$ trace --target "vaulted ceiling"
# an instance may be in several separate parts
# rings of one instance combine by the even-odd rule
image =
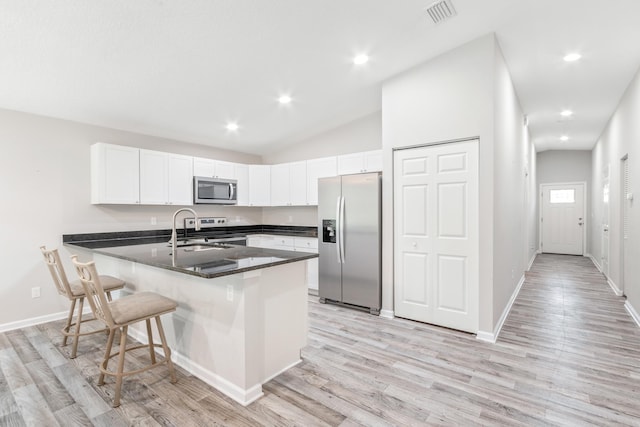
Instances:
[[[433,0],[104,0],[0,0],[0,107],[257,154],[265,154],[381,109],[381,84],[390,77],[475,38],[494,31],[502,49],[537,149],[591,149],[640,64],[640,24],[640,0],[452,0],[458,15],[436,25],[424,10]],[[353,64],[353,56],[365,52],[371,60],[360,67]],[[580,52],[582,59],[569,63],[561,59],[570,52]],[[282,93],[292,96],[291,104],[281,105],[277,100]],[[228,122],[236,122],[239,128],[232,132],[224,128]],[[575,113],[567,119],[559,114],[566,108]]]

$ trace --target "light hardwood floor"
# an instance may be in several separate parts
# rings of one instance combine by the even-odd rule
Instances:
[[[113,385],[95,386],[105,337],[100,334],[82,338],[77,359],[68,359],[70,347],[61,347],[60,321],[0,334],[0,425],[70,426],[75,425],[276,426],[285,425],[316,426],[509,425],[640,425],[640,330],[623,308],[624,299],[615,296],[588,258],[540,254],[529,273],[496,345],[478,341],[475,336],[402,319],[387,320],[354,310],[317,303],[317,297],[309,297],[310,324],[309,343],[303,352],[304,362],[264,385],[265,397],[244,408],[180,369],[178,384],[170,385],[164,367],[124,380],[122,407],[111,409]],[[143,350],[135,353],[130,365],[145,363],[149,355]]]

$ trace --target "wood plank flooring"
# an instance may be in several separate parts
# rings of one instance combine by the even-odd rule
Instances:
[[[490,425],[640,425],[640,330],[623,308],[624,299],[616,297],[588,258],[545,254],[537,257],[496,344],[485,343],[468,334],[401,319],[388,320],[350,309],[317,303],[317,296],[309,299],[310,325],[309,342],[303,353],[304,362],[264,385],[265,397],[244,408],[179,368],[177,385],[170,384],[164,367],[125,379],[121,407],[112,409],[113,381],[97,387],[98,365],[106,337],[98,334],[82,338],[76,360],[68,359],[71,346],[61,347],[60,321],[0,334],[0,426],[67,426],[78,425],[117,426],[361,426]],[[128,360],[129,368],[148,362],[148,353],[142,348]]]

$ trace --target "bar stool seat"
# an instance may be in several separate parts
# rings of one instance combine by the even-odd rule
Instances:
[[[151,292],[143,292],[122,297],[115,301],[111,302],[107,300],[105,291],[93,262],[81,263],[74,254],[72,259],[84,288],[86,295],[95,317],[103,321],[109,330],[109,335],[103,360],[100,366],[101,373],[97,384],[103,386],[105,375],[114,376],[116,380],[113,407],[118,407],[120,403],[121,391],[123,377],[143,372],[166,363],[170,374],[171,383],[177,382],[175,371],[171,358],[171,352],[167,344],[160,316],[175,311],[177,306],[175,301],[161,295]],[[126,352],[144,347],[148,347],[151,364],[139,369],[124,372],[124,361]],[[141,321],[145,321],[149,343],[137,345],[127,348],[126,343],[127,338],[128,326]],[[155,320],[161,344],[154,344],[150,321],[151,317]],[[111,353],[116,331],[120,331],[120,346],[119,351]],[[108,366],[110,359],[118,357],[117,371],[109,371]],[[156,361],[154,348],[163,348],[164,360]]]
[[[69,281],[61,262],[58,249],[47,250],[45,246],[41,246],[40,248],[57,290],[59,294],[67,298],[71,302],[66,324],[61,331],[63,338],[62,346],[66,346],[69,337],[73,337],[73,345],[70,357],[72,359],[77,356],[77,352],[79,337],[106,331],[104,329],[85,332],[81,332],[81,324],[87,322],[95,320],[95,316],[83,319],[83,307],[85,294],[83,285],[79,279],[73,281]],[[125,285],[125,281],[114,277],[105,275],[100,277],[109,301],[113,300],[110,292],[122,289]],[[79,303],[75,322],[73,322],[73,317],[77,301]],[[71,329],[75,326],[74,330]]]

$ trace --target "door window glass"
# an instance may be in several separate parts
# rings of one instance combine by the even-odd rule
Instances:
[[[561,190],[550,190],[549,193],[550,200],[549,200],[551,204],[568,203],[575,203],[575,189],[563,189]]]

